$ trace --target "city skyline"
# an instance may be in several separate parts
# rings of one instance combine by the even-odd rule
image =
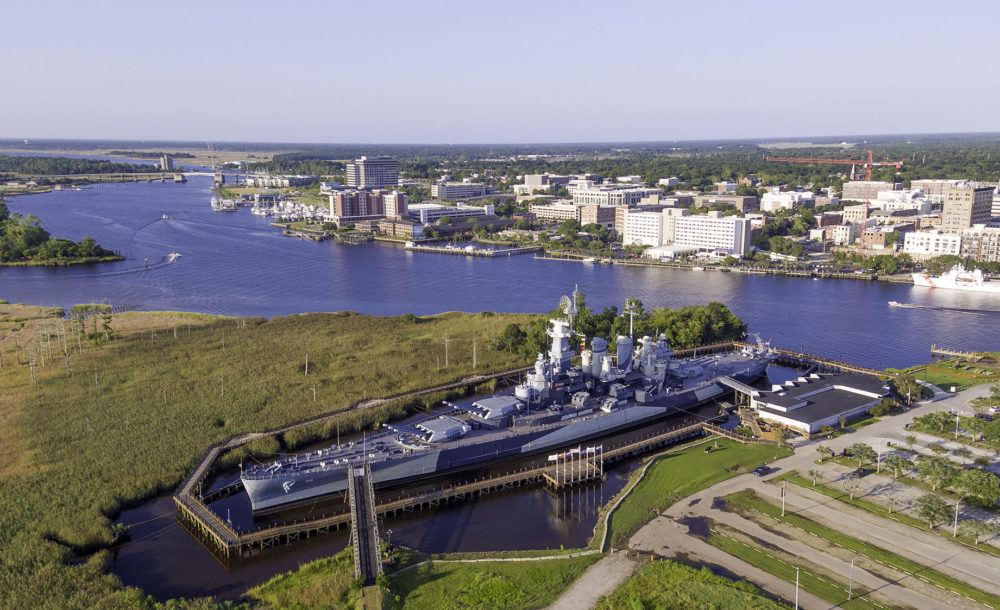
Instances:
[[[14,24],[0,45],[16,69],[11,92],[0,104],[9,120],[0,137],[273,142],[474,143],[598,142],[813,137],[863,133],[882,134],[1000,131],[993,109],[1000,83],[986,76],[1000,44],[990,36],[970,34],[969,14],[988,24],[1000,16],[999,6],[959,2],[954,20],[929,3],[842,3],[835,13],[803,3],[777,2],[763,10],[730,1],[690,7],[631,2],[608,7],[597,3],[498,4],[466,5],[451,2],[358,4],[301,3],[276,19],[273,6],[260,2],[201,6],[195,11],[170,11],[111,2],[95,6],[45,2],[7,8],[7,21]]]

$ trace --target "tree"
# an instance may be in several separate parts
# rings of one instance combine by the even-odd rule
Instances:
[[[821,444],[816,447],[816,451],[820,453],[821,457],[821,461],[829,457],[833,454],[833,450]]]
[[[524,345],[528,335],[523,331],[519,325],[512,323],[507,326],[501,334],[492,342],[491,347],[497,351],[515,352],[520,350]]]
[[[913,451],[913,448],[917,441],[916,435],[910,434],[905,437],[905,441],[907,444],[911,452]]]
[[[841,428],[842,429],[846,428],[846,425],[847,421],[845,417],[838,417],[838,422]]]
[[[864,443],[855,443],[847,448],[847,452],[853,458],[858,460],[858,466],[861,467],[865,463],[874,463],[878,458],[877,452],[868,445]]]
[[[913,469],[915,465],[912,461],[896,454],[891,454],[882,461],[884,467],[891,471],[895,479]]]
[[[821,472],[815,469],[808,470],[808,474],[812,480],[812,485],[815,486],[818,478],[821,476]]]
[[[907,408],[911,406],[913,401],[919,399],[922,394],[923,388],[911,374],[907,373],[900,373],[893,381],[893,385],[899,398],[906,404]]]
[[[893,405],[891,399],[887,399],[877,404],[872,406],[869,410],[870,414],[875,417],[882,417],[889,413]]]
[[[888,509],[889,514],[891,515],[894,509],[898,509],[903,504],[903,500],[899,494],[895,491],[891,491],[885,495],[886,504]]]
[[[438,219],[437,224],[440,225],[449,225],[453,222],[452,221],[451,217],[447,215],[443,215]]]
[[[961,497],[972,497],[985,506],[993,506],[1000,497],[1000,478],[988,471],[976,469],[962,470],[956,478],[955,486],[962,491]]]
[[[963,446],[953,450],[954,455],[961,458],[966,459],[966,460],[972,457],[972,452],[967,446]]]
[[[965,535],[973,537],[976,545],[982,541],[991,538],[997,534],[1000,528],[988,521],[984,521],[976,519],[967,519],[959,522],[959,530]]]
[[[844,490],[848,493],[851,500],[862,491],[863,485],[860,477],[850,475],[843,480]]]
[[[954,508],[937,494],[932,493],[928,493],[919,497],[915,502],[916,513],[920,519],[927,522],[929,527],[933,528],[940,524],[948,521],[952,519],[954,515]]]
[[[935,491],[940,487],[947,487],[954,481],[958,473],[958,469],[955,464],[948,459],[938,456],[922,456],[917,463],[917,468],[918,474],[921,480],[925,480],[932,485],[932,489]]]

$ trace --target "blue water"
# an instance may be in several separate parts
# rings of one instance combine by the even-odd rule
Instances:
[[[193,177],[186,183],[136,183],[94,186],[87,189],[7,198],[11,211],[36,214],[51,234],[76,240],[90,234],[104,247],[123,252],[129,260],[117,263],[67,268],[0,268],[0,298],[10,301],[65,307],[84,302],[104,302],[150,310],[183,310],[232,315],[275,316],[306,312],[351,310],[375,315],[428,314],[446,311],[544,312],[554,308],[560,296],[578,285],[593,309],[622,304],[626,297],[640,298],[646,306],[677,306],[722,301],[753,330],[780,347],[804,350],[869,366],[901,366],[927,361],[931,343],[963,349],[997,349],[1000,344],[1000,326],[993,315],[969,315],[951,311],[889,308],[887,301],[972,310],[1000,311],[997,295],[934,290],[902,284],[848,280],[808,280],[794,278],[534,260],[531,255],[492,259],[406,252],[401,245],[376,243],[354,246],[284,237],[265,220],[243,209],[235,213],[215,213],[209,208],[211,177]],[[172,251],[183,254],[174,264],[165,261]]]

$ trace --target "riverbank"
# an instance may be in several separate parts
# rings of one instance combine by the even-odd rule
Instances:
[[[122,261],[126,260],[126,256],[117,255],[112,256],[98,257],[86,257],[67,259],[55,259],[37,260],[6,262],[0,262],[0,267],[60,267]]]

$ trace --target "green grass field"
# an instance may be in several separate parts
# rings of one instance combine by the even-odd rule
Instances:
[[[639,527],[661,511],[680,499],[735,475],[747,472],[760,465],[791,454],[791,450],[769,445],[749,444],[745,445],[726,439],[719,439],[719,448],[707,454],[703,451],[707,445],[696,446],[658,457],[648,469],[644,478],[636,485],[613,513],[610,522],[610,545],[620,547]]]
[[[354,576],[352,548],[348,547],[334,556],[313,561],[303,565],[297,570],[276,576],[261,585],[247,591],[246,597],[259,601],[276,610],[298,608],[353,608],[361,596],[361,588]]]
[[[421,565],[389,576],[389,591],[386,598],[389,608],[441,610],[468,608],[538,608],[548,606],[589,566],[602,557],[598,554],[581,557],[518,562],[434,563]]]
[[[680,610],[701,610],[705,608],[727,609],[732,608],[769,610],[787,607],[765,596],[753,585],[744,581],[735,581],[712,574],[707,568],[699,570],[671,561],[665,560],[645,564],[637,574],[624,583],[612,594],[602,599],[596,606],[597,610],[617,610],[623,608],[670,608]]]

